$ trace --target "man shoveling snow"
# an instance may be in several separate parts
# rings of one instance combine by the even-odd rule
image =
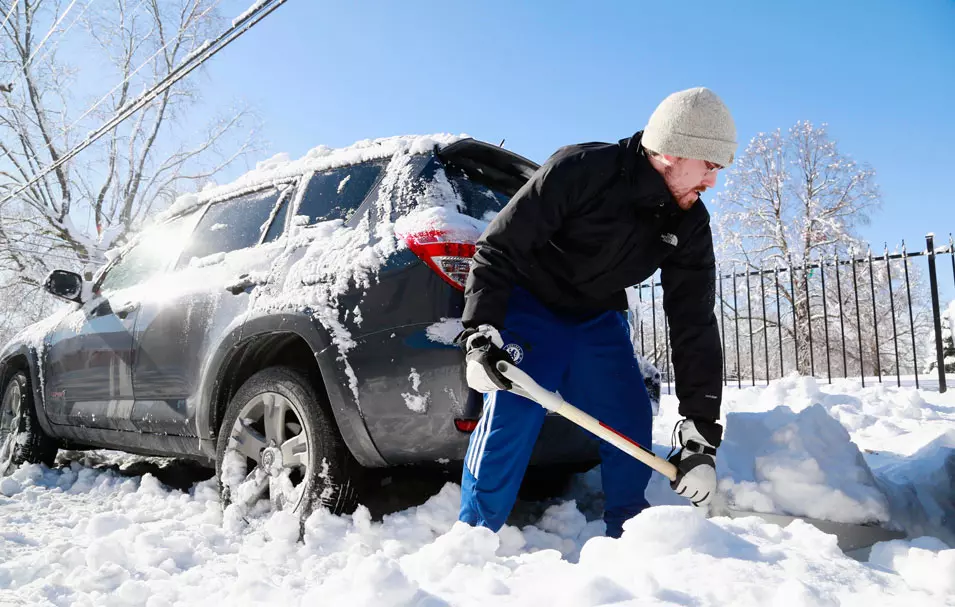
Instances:
[[[679,428],[680,451],[672,459],[679,472],[671,487],[699,507],[708,503],[716,490],[715,455],[721,440],[720,412],[722,355],[715,313],[715,261],[708,213],[698,194],[715,185],[717,172],[733,161],[737,145],[734,121],[726,105],[710,90],[697,87],[670,95],[654,111],[645,130],[615,144],[589,143],[562,148],[543,165],[491,223],[478,242],[466,291],[464,330],[457,340],[467,351],[467,384],[485,394],[483,415],[470,440],[463,473],[460,521],[499,530],[511,511],[546,411],[535,403],[508,391],[511,383],[494,366],[500,360],[512,361],[544,388],[558,392],[596,418],[643,445],[651,444],[651,409],[627,331],[625,289],[661,271],[665,310],[669,321],[681,421]],[[619,538],[625,521],[649,506],[644,496],[651,469],[609,444],[600,443],[607,535]]]

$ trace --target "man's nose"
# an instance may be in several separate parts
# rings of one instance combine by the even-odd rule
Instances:
[[[706,174],[703,180],[702,184],[708,188],[712,188],[715,187],[718,175],[718,171]]]

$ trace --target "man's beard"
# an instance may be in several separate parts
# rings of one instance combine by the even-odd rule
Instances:
[[[699,198],[699,194],[707,190],[707,186],[699,185],[679,190],[674,190],[668,186],[675,171],[675,167],[671,166],[667,166],[664,170],[664,177],[670,191],[671,195],[677,202],[679,207],[684,210],[691,208]]]

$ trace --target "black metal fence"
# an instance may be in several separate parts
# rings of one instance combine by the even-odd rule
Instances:
[[[853,377],[865,382],[895,381],[898,386],[913,380],[916,387],[937,381],[939,391],[946,391],[946,374],[955,372],[955,345],[946,323],[939,287],[947,288],[950,263],[952,296],[955,300],[955,244],[950,234],[947,245],[936,248],[933,235],[927,235],[924,251],[907,252],[903,242],[900,252],[839,257],[808,260],[802,264],[767,267],[749,265],[718,270],[716,312],[722,338],[724,384],[754,385],[795,372],[829,380]],[[660,369],[669,391],[673,389],[668,326],[662,303],[662,289],[658,276],[635,287],[637,294],[633,338],[635,349]]]

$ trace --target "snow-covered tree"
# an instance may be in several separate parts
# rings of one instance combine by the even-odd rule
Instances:
[[[801,121],[785,132],[759,133],[728,172],[725,188],[718,198],[715,217],[718,254],[723,269],[752,270],[778,267],[796,269],[791,281],[788,272],[764,275],[763,279],[771,282],[762,287],[773,297],[779,292],[781,315],[757,315],[759,331],[770,330],[780,324],[784,334],[799,345],[797,361],[799,372],[808,373],[810,368],[809,344],[811,313],[815,316],[810,271],[803,270],[819,259],[836,254],[848,254],[853,248],[862,249],[856,228],[868,222],[870,212],[880,204],[879,191],[871,168],[860,165],[841,153],[828,135],[825,124],[819,127]],[[792,322],[792,307],[796,310],[796,323]],[[748,310],[742,309],[739,313],[748,317]],[[775,311],[775,298],[770,308]]]
[[[0,85],[0,200],[30,182],[124,106],[172,72],[188,56],[225,26],[217,10],[218,0],[108,0],[104,2],[65,2],[58,0],[0,0]],[[73,160],[46,175],[0,208],[0,291],[15,302],[27,300],[49,270],[55,267],[78,269],[103,260],[103,252],[139,225],[148,214],[165,206],[181,191],[192,189],[245,154],[252,143],[248,110],[232,108],[205,125],[188,122],[201,97],[193,76],[179,82]],[[38,309],[28,316],[37,316],[45,310]]]

